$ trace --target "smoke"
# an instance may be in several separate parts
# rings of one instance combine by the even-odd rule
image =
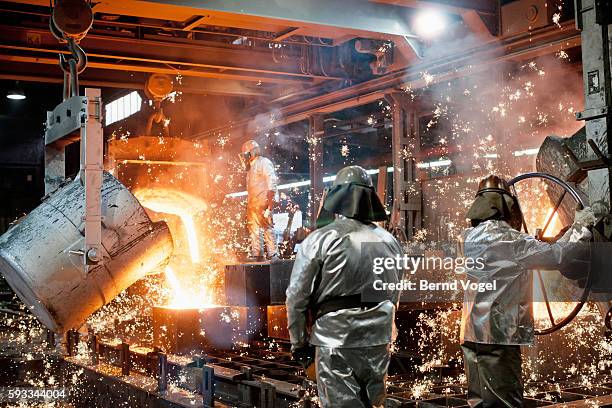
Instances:
[[[583,104],[582,79],[581,74],[565,51],[535,59],[513,62],[491,62],[490,56],[477,58],[482,53],[470,53],[471,49],[491,47],[474,35],[468,34],[455,40],[436,43],[427,49],[428,58],[441,58],[451,55],[470,54],[470,68],[477,68],[475,73],[450,81],[437,82],[436,74],[420,72],[426,87],[417,91],[407,90],[413,97],[431,101],[431,119],[421,131],[425,136],[441,127],[446,134],[437,136],[439,154],[450,156],[460,171],[477,173],[496,172],[506,176],[510,176],[531,167],[535,161],[515,160],[517,151],[538,148],[545,137],[551,134],[570,136],[582,126],[575,119],[575,114]]]
[[[575,113],[581,109],[583,104],[582,78],[578,61],[573,61],[567,51],[520,61],[492,61],[491,53],[473,52],[469,50],[492,48],[474,35],[466,35],[452,41],[433,44],[427,51],[429,57],[445,58],[451,55],[469,55],[469,64],[464,70],[470,73],[448,81],[437,77],[442,75],[435,72],[419,72],[416,68],[407,74],[412,78],[419,75],[426,86],[418,89],[404,88],[407,95],[422,108],[420,113],[426,117],[418,124],[421,138],[420,154],[423,162],[437,162],[450,160],[452,164],[423,170],[430,180],[423,183],[424,202],[428,203],[425,209],[425,234],[430,239],[451,239],[466,227],[465,214],[472,201],[479,179],[489,174],[498,174],[508,179],[522,173],[535,170],[536,152],[547,135],[571,136],[583,125],[575,120]],[[419,146],[410,146],[405,156],[419,156]],[[531,198],[535,200],[546,199],[539,193]]]

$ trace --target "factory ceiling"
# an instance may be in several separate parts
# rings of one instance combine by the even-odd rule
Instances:
[[[94,2],[95,21],[92,29],[81,44],[89,56],[88,68],[82,75],[81,84],[120,88],[141,88],[149,73],[164,73],[177,76],[183,92],[244,96],[264,100],[275,99],[323,85],[335,89],[365,81],[405,67],[422,56],[422,43],[412,31],[411,20],[416,10],[423,7],[435,7],[442,10],[460,29],[490,38],[499,33],[499,12],[496,0],[469,1],[461,0],[335,0],[288,1],[284,2],[159,0],[145,1],[122,0]],[[0,78],[60,83],[62,79],[57,54],[68,50],[49,33],[48,22],[50,11],[49,2],[45,0],[0,2]],[[361,10],[357,15],[348,10]]]
[[[581,38],[574,25],[572,8],[562,9],[557,20],[545,0],[339,0],[228,1],[164,0],[109,0],[93,3],[94,25],[81,43],[88,56],[88,67],[80,76],[81,85],[123,89],[141,89],[151,73],[169,74],[175,79],[175,90],[198,95],[221,95],[239,102],[240,107],[229,124],[194,133],[193,138],[207,138],[225,129],[250,123],[254,117],[263,113],[276,112],[274,126],[304,120],[317,113],[328,113],[384,99],[392,92],[423,87],[425,72],[438,82],[476,73],[494,64],[540,56],[579,47]],[[0,1],[0,79],[61,83],[64,75],[58,64],[58,53],[68,54],[68,49],[49,32],[50,9],[48,0]],[[447,26],[442,35],[430,40],[414,33],[415,22],[421,13],[432,9],[445,15]]]

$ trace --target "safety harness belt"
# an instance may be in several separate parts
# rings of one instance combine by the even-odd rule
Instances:
[[[345,309],[358,308],[367,309],[372,308],[378,305],[378,302],[362,302],[361,294],[354,294],[356,295],[338,296],[327,299],[319,303],[316,307],[315,320],[324,315],[333,312]]]

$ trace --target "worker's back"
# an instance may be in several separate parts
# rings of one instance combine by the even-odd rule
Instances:
[[[524,234],[512,228],[504,221],[491,220],[483,222],[475,228],[468,229],[464,234],[464,257],[484,260],[484,267],[480,269],[468,269],[466,278],[475,283],[495,283],[495,290],[481,291],[474,289],[466,290],[464,303],[461,335],[462,341],[470,341],[478,343],[527,345],[533,343],[533,319],[531,310],[532,294],[532,273],[517,261],[515,251],[524,241]]]
[[[310,336],[310,344],[331,347],[356,347],[380,345],[389,343],[392,339],[395,305],[399,296],[399,292],[381,292],[372,290],[374,281],[398,282],[402,279],[401,272],[395,269],[385,269],[381,274],[374,274],[371,261],[375,258],[395,258],[403,253],[401,246],[391,234],[374,224],[347,218],[338,218],[332,223],[314,232],[305,239],[300,247],[292,275],[292,283],[287,292],[289,302],[301,302],[307,296],[311,301],[311,310],[328,300],[353,295],[362,295],[365,302],[375,301],[377,305],[367,308],[352,308],[329,312],[319,317],[314,324]]]

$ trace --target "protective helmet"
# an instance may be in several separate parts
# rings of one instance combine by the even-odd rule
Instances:
[[[248,166],[252,159],[260,155],[261,151],[259,144],[254,140],[248,140],[243,144],[241,148],[241,152],[239,156],[243,165]]]
[[[490,175],[479,182],[478,190],[476,196],[486,192],[496,192],[502,194],[506,194],[510,195],[514,197],[511,192],[507,181],[495,175]]]
[[[500,177],[494,175],[490,175],[480,181],[474,201],[467,214],[467,218],[471,220],[472,226],[476,226],[482,222],[488,220],[503,220],[507,222],[515,229],[520,230],[523,222],[523,216],[517,198],[512,193],[506,180]]]
[[[338,172],[331,186],[336,186],[344,184],[352,183],[361,184],[366,186],[373,187],[372,179],[365,169],[359,166],[349,166],[345,167]]]
[[[322,206],[317,219],[317,226],[323,226],[333,221],[333,214],[339,214],[351,218],[366,222],[387,220],[387,216],[384,207],[375,191],[371,178],[364,168],[358,166],[349,166],[340,170],[330,188],[325,191],[322,202]]]

